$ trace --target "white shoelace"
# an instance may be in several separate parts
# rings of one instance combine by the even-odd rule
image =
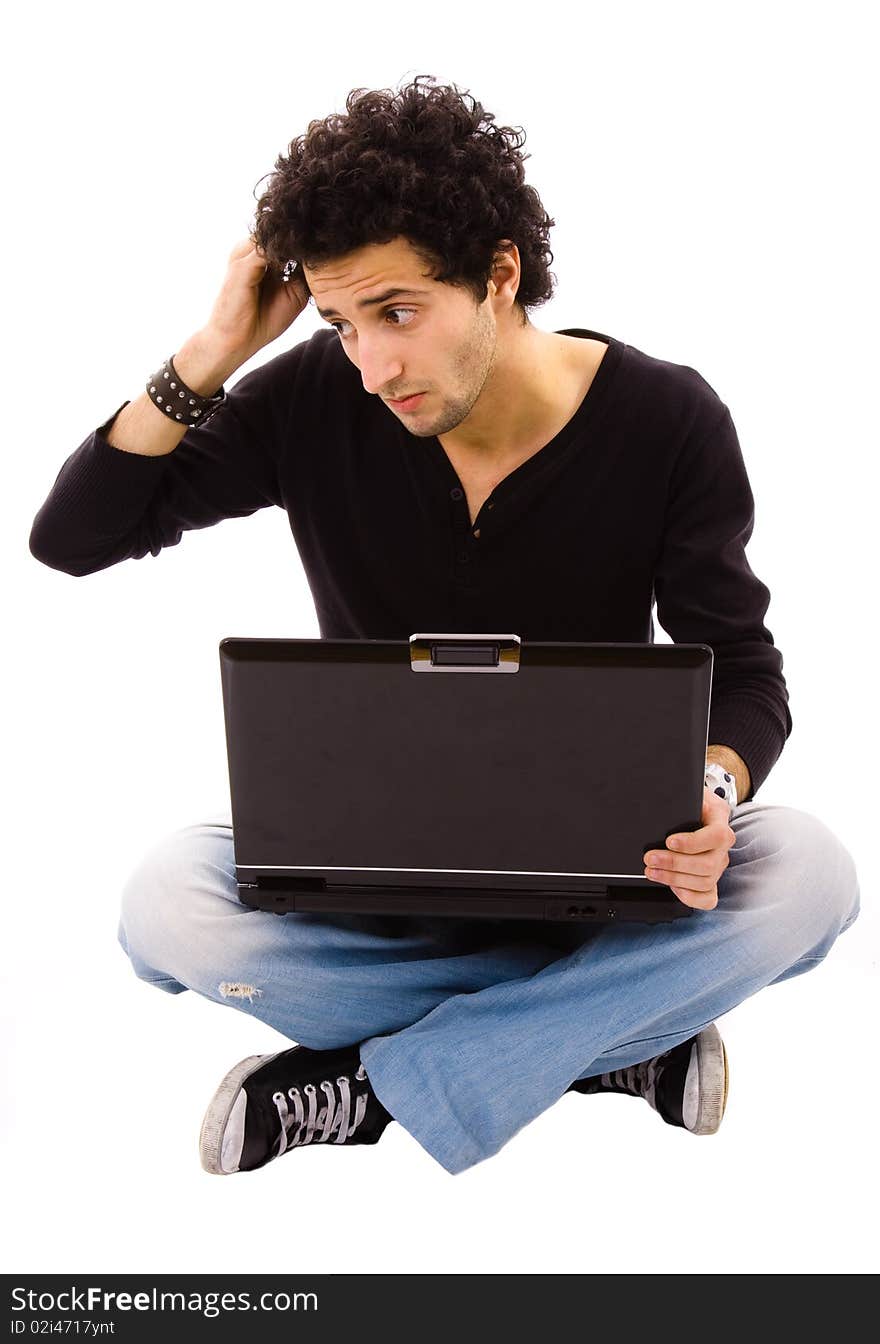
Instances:
[[[280,1090],[273,1093],[273,1101],[278,1112],[281,1128],[278,1144],[278,1155],[284,1153],[288,1147],[301,1146],[314,1142],[327,1142],[335,1132],[334,1142],[343,1143],[354,1134],[363,1120],[367,1105],[367,1093],[357,1094],[354,1119],[349,1125],[351,1100],[350,1079],[346,1076],[340,1076],[335,1081],[340,1093],[338,1098],[332,1082],[324,1079],[319,1085],[326,1098],[326,1106],[317,1111],[317,1090],[314,1084],[306,1084],[304,1090],[308,1103],[308,1114],[298,1087],[291,1087],[286,1095]],[[365,1068],[361,1064],[355,1075],[356,1082],[366,1080]],[[287,1103],[287,1096],[294,1102],[292,1116]]]

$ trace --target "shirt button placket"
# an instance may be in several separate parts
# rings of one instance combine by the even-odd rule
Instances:
[[[471,557],[466,547],[467,537],[470,527],[464,492],[459,486],[450,489],[450,497],[455,506],[453,513],[453,524],[455,535],[455,549],[454,582],[456,587],[469,587],[471,583],[470,572]]]

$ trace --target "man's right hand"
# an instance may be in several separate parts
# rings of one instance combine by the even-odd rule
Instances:
[[[278,272],[268,268],[265,258],[250,238],[235,245],[229,257],[227,274],[210,316],[200,334],[216,348],[238,358],[242,364],[264,346],[269,344],[287,329],[307,305],[310,293],[301,269],[289,282],[284,282]]]

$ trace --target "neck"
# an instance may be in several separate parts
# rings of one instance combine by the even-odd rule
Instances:
[[[559,335],[526,325],[498,342],[495,361],[478,399],[465,421],[449,433],[439,437],[444,449],[487,466],[501,464],[541,446],[546,438],[546,428],[559,414],[560,398],[567,396],[568,357]]]

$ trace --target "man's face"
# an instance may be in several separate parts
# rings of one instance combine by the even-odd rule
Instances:
[[[304,274],[320,314],[335,327],[346,355],[360,371],[365,391],[380,396],[413,435],[426,436],[449,433],[466,419],[483,389],[495,360],[497,336],[492,284],[483,303],[477,306],[469,292],[425,277],[423,264],[405,237],[388,243],[367,245],[314,271],[304,266]],[[391,405],[391,401],[418,393],[424,393],[412,409]],[[388,290],[402,290],[388,298]],[[382,296],[382,303],[368,302]]]

